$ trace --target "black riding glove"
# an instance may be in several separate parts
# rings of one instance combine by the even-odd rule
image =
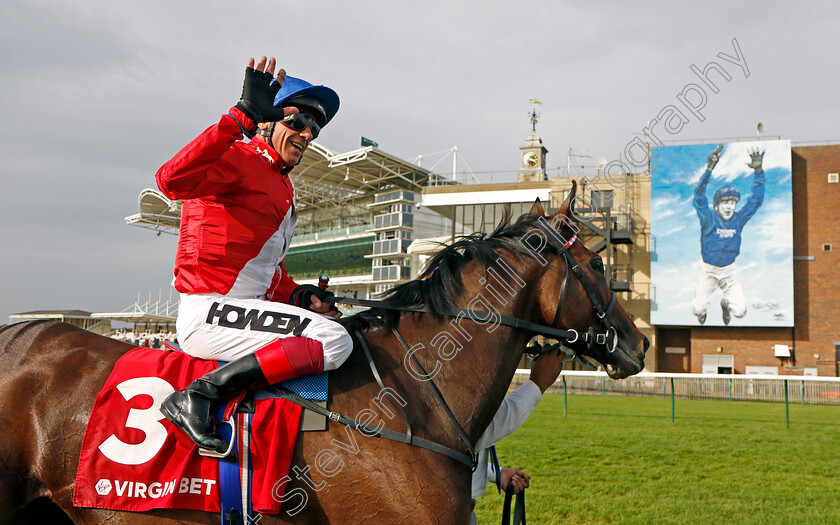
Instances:
[[[281,83],[276,81],[272,83],[274,76],[270,73],[256,70],[248,67],[245,72],[245,77],[241,99],[235,107],[240,110],[256,124],[264,122],[273,122],[283,120],[284,112],[282,108],[275,108],[274,103],[275,96],[281,87]]]
[[[329,311],[339,311],[335,306],[335,295],[331,292],[323,290],[316,286],[312,285],[300,285],[292,291],[290,298],[290,303],[301,307],[307,310],[311,309],[313,295],[323,302],[329,303],[331,307]]]

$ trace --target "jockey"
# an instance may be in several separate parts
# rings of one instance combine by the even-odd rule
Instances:
[[[701,275],[692,304],[693,312],[701,325],[705,323],[708,306],[715,291],[721,288],[723,295],[721,303],[723,325],[728,325],[732,316],[743,318],[747,312],[747,304],[739,276],[735,266],[735,260],[740,253],[743,228],[760,207],[764,198],[765,175],[762,166],[764,152],[754,149],[749,151],[750,161],[747,165],[754,170],[751,195],[740,210],[735,210],[741,196],[736,187],[728,185],[720,188],[714,194],[712,209],[708,204],[706,191],[712,172],[719,160],[723,146],[719,145],[707,159],[707,166],[695,190],[694,205],[701,226]]]
[[[255,66],[253,58],[248,61],[241,101],[161,167],[156,175],[158,186],[168,198],[183,200],[174,284],[181,295],[176,328],[183,352],[199,358],[229,362],[167,397],[159,410],[202,448],[224,453],[228,445],[216,434],[213,415],[216,403],[249,389],[338,368],[349,356],[353,343],[347,331],[332,319],[340,316],[331,293],[313,285],[299,286],[286,272],[283,264],[296,224],[294,188],[288,173],[299,163],[307,146],[338,111],[339,98],[332,89],[287,76],[282,68],[274,78],[275,59],[262,56]]]

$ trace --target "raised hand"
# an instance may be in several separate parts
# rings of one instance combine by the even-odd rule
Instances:
[[[759,151],[758,147],[748,151],[751,161],[745,164],[756,171],[761,170],[762,168],[763,159],[764,151]]]
[[[707,158],[707,170],[712,171],[718,162],[720,158],[720,154],[723,148],[723,144],[717,146],[713,153]]]
[[[267,59],[262,55],[256,63],[253,58],[248,59],[241,98],[236,107],[257,124],[264,122],[270,122],[279,121],[295,111],[291,108],[284,109],[274,107],[274,101],[275,95],[280,89],[286,75],[285,70],[281,68],[275,78],[274,73],[276,62],[274,57]]]

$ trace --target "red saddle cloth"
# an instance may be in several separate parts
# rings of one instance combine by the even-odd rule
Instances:
[[[143,511],[160,508],[192,509],[218,512],[220,508],[219,472],[218,460],[200,456],[194,443],[160,413],[159,406],[168,395],[217,367],[217,362],[200,360],[179,352],[146,348],[135,348],[120,358],[97,399],[84,436],[72,503],[76,506],[131,511]],[[279,513],[283,485],[276,486],[288,473],[301,418],[301,407],[280,398],[257,400],[251,428],[252,499],[255,512]]]

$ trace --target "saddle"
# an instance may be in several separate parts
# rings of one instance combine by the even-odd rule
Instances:
[[[216,362],[197,359],[178,351],[140,347],[130,351],[120,358],[96,399],[82,445],[73,498],[74,506],[139,512],[163,508],[202,510],[221,513],[224,524],[226,515],[235,520],[252,511],[272,514],[280,511],[284,487],[275,487],[277,481],[288,474],[299,429],[326,430],[326,419],[312,412],[303,417],[301,407],[265,392],[255,392],[239,403],[236,409],[219,408],[229,416],[219,430],[236,454],[237,462],[204,457],[195,453],[197,446],[183,433],[161,415],[158,407],[168,394],[185,386],[218,366]],[[326,405],[328,377],[326,373],[288,381],[282,388],[320,405]],[[225,467],[243,476],[234,485],[235,496],[225,498],[228,474],[219,471]],[[226,503],[229,499],[238,501],[238,505]],[[239,489],[246,487],[244,498]]]
[[[326,411],[328,395],[328,371],[320,374],[304,376],[286,381],[278,385],[282,390],[290,392],[321,407]],[[231,422],[234,414],[239,413],[254,413],[255,404],[257,400],[276,398],[280,398],[276,388],[271,387],[249,391],[238,397],[231,399],[229,403],[223,405],[224,410],[217,413],[216,418],[219,423],[227,425],[228,429],[234,429]],[[304,409],[299,432],[327,431],[327,415]],[[224,458],[231,452],[230,447],[226,454],[219,455],[212,451],[199,449],[200,454],[207,457]],[[164,347],[172,351],[184,352],[176,342],[164,341]],[[218,366],[223,366],[224,362],[218,360]]]

